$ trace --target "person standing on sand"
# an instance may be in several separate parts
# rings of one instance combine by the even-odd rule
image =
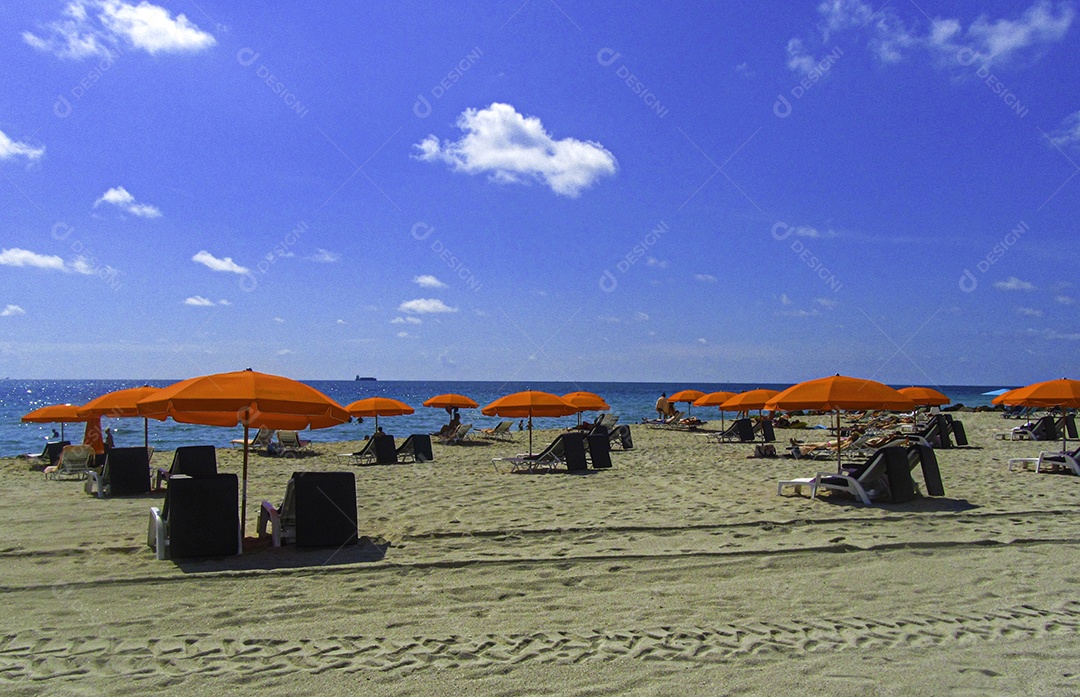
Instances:
[[[661,396],[656,400],[655,409],[658,414],[658,420],[664,420],[669,413],[670,407],[669,403],[666,397],[666,392],[662,392]]]

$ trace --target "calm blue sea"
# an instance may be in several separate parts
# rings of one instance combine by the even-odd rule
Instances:
[[[688,388],[710,392],[722,390],[737,392],[758,388],[785,389],[787,384],[714,383],[710,384],[521,382],[351,381],[307,381],[312,386],[344,405],[364,397],[385,396],[401,400],[415,408],[414,415],[379,418],[385,432],[403,437],[408,434],[434,431],[449,420],[444,410],[421,407],[423,401],[436,394],[457,393],[470,396],[482,406],[506,394],[527,389],[535,389],[561,394],[579,390],[592,391],[604,397],[625,424],[656,416],[652,407],[661,392],[671,393]],[[19,422],[22,415],[41,406],[60,403],[82,404],[109,391],[148,384],[139,380],[26,380],[0,379],[0,456],[8,457],[41,449],[53,426],[49,424],[26,424]],[[187,444],[211,444],[221,447],[242,435],[242,429],[198,426],[149,420],[150,443],[159,450],[168,451]],[[324,442],[360,439],[374,431],[374,419],[365,419],[362,424],[353,423],[305,433],[305,437]],[[117,446],[140,445],[143,438],[143,419],[103,419],[101,426],[113,428]],[[955,402],[973,406],[989,404],[990,398],[980,394],[1004,385],[986,386],[941,386],[941,390]],[[493,426],[499,419],[484,416],[477,410],[462,410],[462,423],[474,423],[477,428]],[[535,428],[558,428],[574,423],[576,416],[560,419],[535,419]],[[67,424],[64,435],[74,443],[82,438],[82,424]],[[717,408],[692,409],[692,413],[706,420],[720,418]],[[173,381],[150,381],[150,385],[165,387]],[[586,413],[585,418],[590,420],[596,415]]]

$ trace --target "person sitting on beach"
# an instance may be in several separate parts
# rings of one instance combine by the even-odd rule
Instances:
[[[655,404],[655,411],[657,412],[659,421],[664,421],[666,417],[670,415],[672,408],[666,397],[666,392],[663,392],[657,400]]]
[[[433,435],[445,438],[451,437],[457,430],[461,423],[460,416],[455,412],[450,422],[442,427],[439,432]]]
[[[114,438],[111,428],[106,428],[105,434],[104,445],[105,451],[111,450],[115,447]]]

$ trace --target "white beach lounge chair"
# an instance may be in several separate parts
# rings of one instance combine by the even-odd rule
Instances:
[[[70,445],[64,447],[57,465],[46,467],[44,471],[46,478],[54,480],[69,479],[83,480],[87,478],[89,470],[95,460],[95,453],[93,447],[86,445]]]

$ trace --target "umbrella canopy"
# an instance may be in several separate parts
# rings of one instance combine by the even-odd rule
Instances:
[[[91,417],[86,419],[86,426],[84,432],[83,444],[91,446],[96,454],[101,456],[105,451],[101,427],[101,421],[100,417]]]
[[[592,411],[607,411],[611,408],[602,397],[594,393],[585,391],[576,391],[562,396],[562,400],[575,407],[577,412]]]
[[[1048,408],[1057,407],[1064,409],[1071,408],[1080,408],[1080,381],[1064,378],[1036,383],[1008,391],[991,401],[996,404],[1005,404],[1029,407],[1044,407]],[[1063,452],[1067,450],[1068,428],[1062,428]]]
[[[668,403],[687,403],[688,405],[687,413],[690,414],[690,406],[698,399],[704,396],[706,394],[700,390],[690,389],[686,389],[677,392],[668,397]]]
[[[78,407],[70,404],[57,404],[39,408],[26,414],[21,418],[21,422],[32,423],[61,423],[61,439],[63,439],[64,424],[68,423],[89,421],[89,417],[81,417],[78,413]]]
[[[766,403],[780,393],[776,390],[762,389],[755,389],[737,395],[722,403],[720,407],[723,411],[740,412],[755,409],[761,410],[766,408]]]
[[[1080,408],[1080,381],[1062,378],[1054,380],[1036,383],[1008,391],[991,401],[996,404],[1005,404],[1032,407],[1047,407]]]
[[[837,460],[839,472],[841,461],[839,410],[895,410],[910,411],[916,407],[913,401],[893,388],[875,381],[838,375],[799,383],[783,391],[767,402],[766,408],[787,411],[811,409],[833,411],[836,415]]]
[[[466,396],[452,393],[448,393],[432,397],[423,402],[423,406],[427,407],[448,409],[475,408],[479,406],[476,401]]]
[[[119,390],[104,394],[79,407],[78,413],[82,416],[93,417],[140,417],[136,402],[154,395],[161,389],[144,385],[144,386]],[[148,447],[148,421],[144,416],[144,447]]]
[[[376,431],[378,428],[378,416],[393,416],[413,414],[414,409],[401,401],[384,397],[371,397],[355,401],[344,408],[353,416],[368,417],[375,417]]]
[[[951,401],[950,398],[939,391],[928,387],[913,387],[901,388],[898,392],[904,395],[913,401],[916,406],[941,406],[947,404]]]
[[[163,421],[170,417],[181,423],[222,426],[244,425],[243,487],[242,491],[241,532],[246,524],[247,478],[250,427],[293,430],[324,428],[349,422],[351,418],[348,412],[336,402],[316,389],[289,378],[248,370],[192,378],[176,383],[137,403],[138,414]]]
[[[724,420],[724,411],[722,405],[729,399],[736,396],[736,393],[727,391],[719,391],[703,395],[693,402],[693,406],[705,407],[710,406],[715,406],[719,408],[722,423],[721,427],[721,431],[725,431]]]
[[[527,390],[504,396],[490,403],[481,410],[483,415],[529,419],[529,442],[530,456],[532,452],[532,420],[533,416],[546,417],[557,417],[571,415],[577,413],[578,409],[558,396],[547,392]]]

